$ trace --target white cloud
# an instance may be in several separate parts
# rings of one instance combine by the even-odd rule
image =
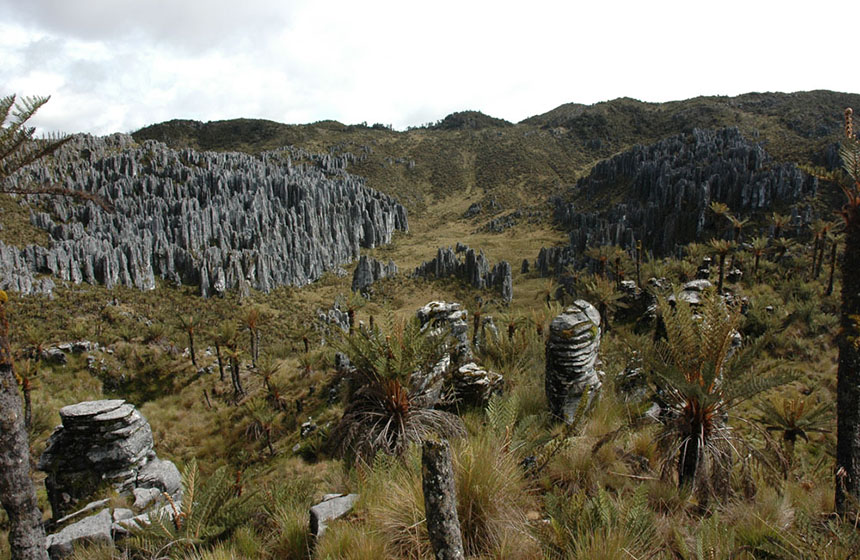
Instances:
[[[833,46],[836,26],[851,3],[819,1],[814,10],[731,0],[708,6],[676,1],[642,2],[470,2],[442,0],[429,4],[383,1],[304,1],[151,0],[0,0],[0,94],[52,94],[52,100],[37,116],[42,129],[103,133],[127,131],[172,118],[211,120],[239,117],[266,118],[283,122],[307,122],[328,119],[390,123],[400,128],[438,119],[455,110],[474,109],[515,122],[567,102],[589,103],[625,96],[656,102],[700,95],[827,88],[855,92],[860,89],[856,74],[844,71]]]

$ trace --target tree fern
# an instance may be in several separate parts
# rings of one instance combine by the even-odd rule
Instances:
[[[252,494],[240,494],[225,466],[220,468],[205,480],[201,480],[196,461],[192,459],[186,466],[182,474],[183,499],[178,508],[172,501],[157,513],[150,514],[149,523],[132,531],[132,537],[125,542],[130,550],[146,557],[171,557],[184,551],[193,550],[197,551],[233,530],[250,515]]]
[[[694,307],[677,297],[673,308],[661,300],[660,309],[665,325],[666,339],[655,342],[653,351],[644,357],[656,383],[667,400],[668,409],[658,443],[667,465],[676,464],[679,485],[691,485],[697,482],[700,465],[714,466],[719,471],[725,468],[731,435],[725,424],[728,412],[740,403],[756,395],[792,380],[796,375],[784,366],[766,359],[762,341],[754,341],[738,347],[738,330],[742,318],[739,307],[726,304],[723,298],[713,293],[706,293],[700,306]]]

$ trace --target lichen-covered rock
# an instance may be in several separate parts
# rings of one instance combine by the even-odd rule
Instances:
[[[453,351],[453,357],[454,363],[462,363],[472,357],[471,349],[468,338],[468,311],[462,308],[460,304],[455,302],[433,301],[419,309],[416,314],[422,329],[431,328],[437,328],[441,331],[447,330],[456,341]]]
[[[702,303],[703,292],[713,287],[710,281],[703,279],[697,279],[683,284],[676,298],[691,305],[696,306]],[[676,300],[675,294],[671,294],[667,299],[670,304],[674,304]]]
[[[101,138],[80,135],[57,152],[50,163],[38,163],[10,179],[10,189],[30,181],[98,194],[116,208],[112,214],[91,202],[77,204],[63,197],[33,198],[44,205],[46,212],[32,212],[31,223],[51,234],[51,247],[28,246],[20,250],[0,243],[0,287],[30,294],[50,288],[36,276],[45,273],[69,282],[132,286],[145,290],[154,288],[156,276],[176,284],[198,284],[204,297],[235,288],[244,294],[252,288],[266,292],[280,285],[303,285],[358,257],[360,247],[370,248],[389,242],[395,229],[407,230],[406,210],[390,197],[366,187],[362,179],[345,173],[347,156],[311,155],[292,148],[257,156],[172,149],[151,140],[138,146],[125,134]],[[293,156],[307,163],[292,165]]]
[[[545,389],[551,413],[569,424],[575,417],[582,396],[586,389],[590,390],[589,401],[601,386],[600,375],[595,369],[601,336],[600,323],[600,315],[594,306],[583,300],[578,300],[551,321],[549,337],[546,344],[546,358]]]

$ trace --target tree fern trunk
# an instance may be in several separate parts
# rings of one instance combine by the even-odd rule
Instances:
[[[678,479],[679,487],[692,487],[695,481],[700,461],[700,447],[701,443],[698,427],[694,427],[693,432],[683,443],[679,452],[678,473]]]
[[[3,304],[0,304],[0,500],[8,515],[10,528],[8,537],[12,560],[49,560],[45,545],[45,533],[42,524],[42,513],[38,506],[34,484],[30,476],[30,457],[28,437],[25,428],[21,397],[18,390],[18,384],[13,371],[11,353],[8,342],[8,325]]]
[[[192,364],[197,367],[196,355],[195,354],[194,341],[193,332],[189,330],[188,334],[189,338],[189,352],[190,350]]]
[[[860,206],[849,206],[846,210],[846,229],[845,248],[841,264],[842,278],[841,328],[838,338],[839,354],[837,380],[837,410],[836,489],[835,500],[837,513],[845,513],[850,501],[849,496],[854,500],[860,499],[860,344],[860,332],[856,321],[860,318]]]
[[[436,560],[461,560],[465,557],[457,508],[457,500],[453,472],[450,446],[446,440],[436,441],[424,440],[422,450],[422,483],[428,532]]]
[[[218,364],[220,377],[220,381],[223,382],[224,380],[224,371],[223,362],[220,349],[220,345],[217,341],[215,344],[216,356]]]

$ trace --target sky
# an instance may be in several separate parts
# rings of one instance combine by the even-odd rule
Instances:
[[[0,0],[0,95],[51,95],[51,99],[32,120],[40,132],[129,133],[147,125],[177,118],[205,121],[235,118],[263,118],[285,123],[308,123],[332,118],[346,124],[381,123],[400,129],[442,119],[453,111],[476,110],[514,122],[570,102],[589,104],[621,97],[658,102],[708,95],[735,95],[752,91],[806,91],[820,88],[860,94],[860,73],[848,47],[860,8],[853,0],[804,2],[754,0],[710,2],[654,0],[638,1],[591,0],[586,2],[436,0],[429,2],[358,0]]]

